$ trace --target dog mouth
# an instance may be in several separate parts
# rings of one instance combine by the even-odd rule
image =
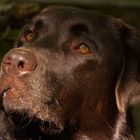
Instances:
[[[15,100],[17,98],[18,100],[18,96],[16,95],[18,95],[15,89],[13,88],[7,88],[7,89],[3,91],[2,96],[3,96],[3,100],[6,102],[9,102]]]
[[[58,116],[58,119],[56,114],[51,112],[48,106],[44,106],[37,102],[38,99],[36,97],[35,101],[34,99],[30,99],[28,92],[28,82],[27,77],[25,77],[21,78],[7,75],[2,75],[1,78],[0,91],[0,95],[2,98],[2,102],[4,110],[11,113],[16,114],[23,116],[23,114],[26,114],[27,118],[30,118],[31,122],[34,122],[34,120],[38,120],[35,122],[39,122],[35,125],[38,125],[39,129],[44,133],[48,133],[48,134],[61,132],[63,129],[63,124],[61,120],[60,121]],[[33,124],[31,123],[27,124],[23,123],[23,125],[24,127]]]
[[[17,75],[10,75],[6,73],[2,73],[0,76],[0,94],[2,94],[7,95],[5,94],[9,91],[13,91],[14,89],[14,87],[19,86],[23,86],[23,83],[25,83],[25,81],[28,77],[30,74],[30,72],[28,71],[26,72],[22,72],[18,74],[20,75],[15,76]]]
[[[1,93],[4,99],[7,95],[13,94],[12,93],[13,90],[9,88],[7,89],[6,89]]]
[[[57,117],[52,116],[52,118],[56,118],[56,119],[50,119],[50,117],[44,119],[41,111],[37,112],[32,112],[32,115],[30,114],[31,110],[26,110],[19,108],[18,107],[17,103],[15,103],[16,105],[17,106],[13,106],[13,105],[10,101],[14,102],[18,102],[15,98],[19,99],[17,98],[19,97],[15,97],[15,89],[6,89],[8,90],[4,90],[2,94],[3,94],[3,101],[4,107],[3,107],[5,111],[10,113],[11,115],[12,113],[13,118],[17,118],[16,116],[20,117],[21,119],[17,121],[18,120],[14,121],[15,125],[16,126],[15,131],[20,131],[22,129],[26,129],[30,128],[34,126],[38,128],[42,133],[52,135],[50,134],[55,134],[59,133],[64,130],[63,125],[64,124],[60,122],[62,121],[57,120],[57,119]],[[11,105],[10,110],[9,108],[9,104]],[[8,105],[8,110],[7,107],[7,103]],[[23,118],[26,118],[24,121]]]
[[[16,108],[12,106],[12,110],[10,107],[10,111],[7,112],[13,112],[11,113],[16,119],[15,115],[23,119],[14,120],[16,126],[15,131],[20,131],[22,129],[27,129],[32,127],[36,127],[38,130],[45,134],[50,134],[48,135],[55,134],[62,132],[64,128],[62,121],[58,119],[57,118],[53,113],[52,118],[50,118],[51,115],[47,117],[44,118],[42,111],[33,111],[31,116],[30,111],[33,109],[29,110],[25,110],[20,108],[18,110],[18,105],[16,105]],[[2,92],[3,96],[3,102],[7,104],[12,104],[8,102],[16,102],[13,104],[17,104],[19,99],[19,97],[17,97],[15,89],[10,88],[6,90],[5,89],[3,93]],[[7,108],[5,105],[4,109]],[[24,121],[23,118],[26,118]]]
[[[21,79],[17,77],[6,75],[8,74],[3,74],[2,76],[1,74],[0,83],[0,91],[1,97],[2,95],[4,99],[8,97],[12,97],[16,91],[17,87],[20,88],[24,87],[23,86],[23,83]]]

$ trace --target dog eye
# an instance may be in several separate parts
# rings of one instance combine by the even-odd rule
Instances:
[[[77,52],[83,55],[86,55],[91,53],[91,51],[89,47],[85,44],[81,44],[77,49]]]
[[[34,38],[34,35],[32,30],[28,30],[26,31],[25,31],[21,39],[24,41],[28,42],[32,42]]]

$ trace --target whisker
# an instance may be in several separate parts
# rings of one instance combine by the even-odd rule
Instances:
[[[115,131],[108,122],[102,115],[101,117],[105,122],[109,128],[110,128],[112,132],[116,132]]]
[[[17,125],[17,127],[20,127],[22,124],[27,118],[27,116],[23,115],[21,119],[20,120],[20,121]],[[20,116],[19,115],[19,117],[20,117]]]
[[[30,125],[28,124],[30,124],[32,120],[29,120],[26,124],[20,127],[19,126],[14,130],[17,131],[18,131],[25,128],[26,127]]]
[[[59,106],[60,110],[62,110],[62,108],[59,102],[55,96],[54,98],[54,95],[52,95],[54,99],[57,106]],[[52,86],[53,93],[55,94],[56,92],[54,88]]]

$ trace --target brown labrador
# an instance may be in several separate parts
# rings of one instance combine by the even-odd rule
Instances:
[[[0,118],[0,136],[1,140],[74,140],[134,140],[131,120],[130,105],[138,101],[140,93],[140,39],[133,28],[118,19],[100,14],[92,11],[88,11],[77,8],[62,6],[51,6],[42,11],[39,15],[34,18],[31,23],[25,26],[20,34],[15,48],[9,51],[4,57],[1,66],[1,78],[0,91],[2,96]]]

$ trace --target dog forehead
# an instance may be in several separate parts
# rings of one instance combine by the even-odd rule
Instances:
[[[35,20],[35,21],[39,19],[41,19],[45,21],[45,20],[48,21],[59,22],[59,21],[63,22],[61,21],[65,20],[70,17],[76,15],[73,13],[79,13],[80,11],[84,11],[78,8],[76,8],[65,6],[50,6],[46,8],[41,11],[33,20]]]
[[[42,10],[41,14],[47,14],[45,15],[52,14],[50,15],[54,14],[58,15],[59,14],[66,14],[67,16],[68,12],[70,14],[77,12],[84,11],[84,10],[79,8],[67,6],[50,6]]]
[[[50,6],[41,11],[40,15],[39,13],[33,20],[35,24],[37,22],[35,21],[41,20],[45,23],[47,23],[49,22],[55,26],[59,25],[66,21],[68,21],[70,26],[71,22],[73,24],[83,22],[88,22],[96,26],[100,26],[99,25],[103,27],[109,21],[110,17],[93,10],[88,10],[67,6]]]
[[[66,41],[71,35],[70,33],[71,29],[74,29],[83,31],[83,27],[85,32],[85,28],[89,31],[88,38],[89,38],[95,41],[98,47],[101,48],[103,54],[103,49],[105,52],[105,54],[107,54],[106,51],[107,51],[109,47],[110,49],[109,53],[113,51],[115,47],[118,51],[119,47],[116,47],[120,44],[118,43],[117,43],[119,39],[114,39],[117,37],[117,33],[113,33],[115,29],[113,28],[112,21],[110,16],[107,16],[96,11],[84,10],[79,8],[75,8],[67,6],[51,6],[46,8],[34,19],[37,21],[41,20],[45,23],[44,26],[45,27],[47,25],[50,35],[46,34],[46,38],[49,43],[51,39],[54,43],[55,42],[57,41],[53,39],[55,38],[59,39],[59,42],[60,44]],[[111,43],[107,41],[111,39]],[[112,42],[114,45],[114,47],[112,47]],[[79,27],[77,28],[71,28],[73,27]],[[77,38],[74,35],[75,39]],[[77,25],[79,26],[74,26]],[[116,42],[115,44],[113,43]]]

